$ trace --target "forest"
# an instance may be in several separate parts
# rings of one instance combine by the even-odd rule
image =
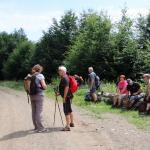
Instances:
[[[33,42],[28,39],[23,29],[21,28],[10,33],[3,31],[0,32],[0,80],[22,80],[30,70],[34,64],[40,64],[45,68],[43,73],[46,77],[46,81],[50,81],[52,77],[56,77],[57,73],[57,69],[59,65],[66,65],[71,74],[77,74],[87,77],[87,69],[89,66],[93,66],[97,74],[103,79],[110,81],[115,80],[119,74],[124,74],[132,79],[139,78],[142,73],[150,73],[150,13],[145,16],[139,15],[134,19],[127,15],[127,8],[121,10],[122,16],[117,22],[112,21],[108,14],[102,11],[100,12],[96,12],[92,10],[84,11],[79,15],[72,11],[73,10],[66,11],[59,21],[54,18],[52,23],[47,31],[43,31],[43,35],[37,42]]]

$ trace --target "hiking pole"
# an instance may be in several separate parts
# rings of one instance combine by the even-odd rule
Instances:
[[[60,106],[58,100],[56,95],[56,98],[57,104],[59,111],[60,115],[62,124],[64,126],[63,118],[61,113]]]
[[[28,92],[27,93],[28,105],[30,101],[30,98]]]
[[[55,125],[56,113],[56,104],[57,102],[55,100],[55,107],[54,114],[54,118],[53,127]]]
[[[59,113],[61,118],[62,125],[64,126],[63,119],[61,112],[60,106],[58,101],[57,94],[58,93],[58,87],[52,89],[54,89],[54,92],[55,92],[55,110],[54,110],[54,122],[53,122],[53,127],[55,125],[55,120],[56,120],[56,107],[58,107],[59,110]],[[56,106],[57,105],[57,106]]]

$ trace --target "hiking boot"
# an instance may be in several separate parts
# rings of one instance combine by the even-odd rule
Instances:
[[[75,127],[74,123],[70,123],[70,127]]]
[[[70,127],[67,127],[67,126],[60,131],[70,131]]]

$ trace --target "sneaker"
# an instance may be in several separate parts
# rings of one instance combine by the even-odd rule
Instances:
[[[61,130],[62,131],[70,131],[70,127],[66,127]]]
[[[74,123],[70,123],[70,127],[75,127]]]
[[[44,128],[42,129],[38,129],[37,132],[39,133],[46,132],[48,130]]]

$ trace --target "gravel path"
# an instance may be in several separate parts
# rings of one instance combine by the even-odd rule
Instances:
[[[44,108],[44,125],[48,128],[48,132],[44,133],[35,133],[31,131],[33,127],[31,119],[31,111],[30,106],[27,102],[26,94],[24,92],[20,92],[0,87],[0,150],[150,150],[150,133],[141,131],[137,129],[132,125],[128,123],[125,119],[120,116],[112,114],[107,114],[102,116],[102,119],[99,119],[89,116],[87,112],[76,108],[74,108],[75,112],[75,123],[76,127],[70,132],[64,132],[60,131],[62,126],[58,112],[56,118],[56,124],[54,128],[53,125],[54,101],[45,99]]]

